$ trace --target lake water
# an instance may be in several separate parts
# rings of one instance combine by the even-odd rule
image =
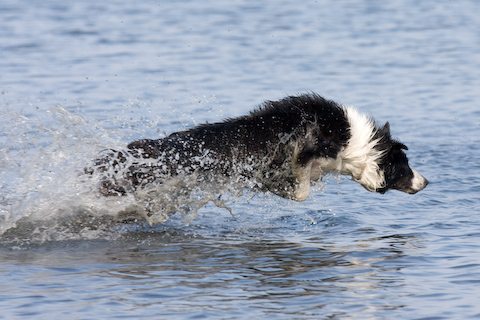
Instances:
[[[107,2],[46,0],[41,2],[1,1],[0,10],[0,319],[122,319],[480,319],[480,18],[480,2],[471,0],[447,1],[221,1],[123,1]],[[369,193],[346,177],[340,182],[332,177],[303,203],[294,203],[269,194],[243,193],[226,199],[231,213],[210,203],[189,215],[176,214],[163,224],[119,223],[113,219],[122,210],[136,203],[134,198],[100,198],[81,171],[102,148],[121,148],[134,139],[158,137],[202,123],[245,114],[263,101],[311,91],[365,111],[381,122],[390,121],[393,134],[409,146],[410,164],[430,181],[429,187],[414,196],[393,191],[383,195]]]

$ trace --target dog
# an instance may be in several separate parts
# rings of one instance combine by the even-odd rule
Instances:
[[[170,179],[195,175],[202,176],[203,181],[213,182],[219,179],[234,179],[255,190],[268,191],[282,197],[299,201],[305,201],[311,192],[311,184],[329,173],[349,176],[369,191],[383,194],[392,189],[414,194],[425,188],[428,182],[423,176],[409,167],[405,145],[391,137],[389,122],[379,128],[374,120],[353,108],[340,105],[314,93],[294,96],[290,96],[278,101],[266,101],[248,115],[229,119],[222,122],[200,125],[185,131],[176,132],[162,139],[145,139],[130,143],[125,151],[107,150],[85,171],[90,174],[97,172],[101,174],[99,193],[105,196],[120,196],[165,183]]]

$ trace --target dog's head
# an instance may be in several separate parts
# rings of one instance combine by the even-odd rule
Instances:
[[[383,174],[384,182],[382,187],[375,190],[375,191],[383,194],[389,190],[399,190],[410,194],[414,194],[423,189],[428,185],[428,181],[416,171],[411,168],[408,163],[408,159],[404,151],[409,149],[403,144],[390,138],[390,129],[388,121],[383,128],[378,131],[381,136],[379,141],[378,148],[382,148],[383,154],[379,161],[379,171]]]

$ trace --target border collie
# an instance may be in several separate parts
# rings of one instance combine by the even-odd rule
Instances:
[[[320,179],[326,174],[331,173],[349,176],[369,191],[383,193],[393,189],[413,194],[425,188],[428,182],[424,177],[409,167],[407,158],[403,150],[408,150],[405,145],[391,138],[389,122],[379,128],[372,119],[352,108],[339,105],[316,94],[312,93],[296,96],[290,96],[278,101],[267,101],[248,115],[217,123],[201,125],[188,130],[174,133],[162,139],[153,140],[147,139],[133,142],[123,151],[107,150],[104,155],[95,161],[93,167],[85,171],[89,173],[100,172],[102,176],[99,190],[102,195],[123,195],[163,183],[170,178],[202,174],[210,177],[210,181],[227,178],[240,179],[254,189],[272,192],[282,197],[302,201],[309,196],[312,182]]]

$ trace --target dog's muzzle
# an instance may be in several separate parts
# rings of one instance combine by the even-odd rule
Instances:
[[[412,179],[411,178],[411,183],[410,187],[404,190],[401,190],[410,194],[414,194],[421,190],[422,190],[428,185],[429,181],[416,171],[412,169],[412,171],[414,175]]]

